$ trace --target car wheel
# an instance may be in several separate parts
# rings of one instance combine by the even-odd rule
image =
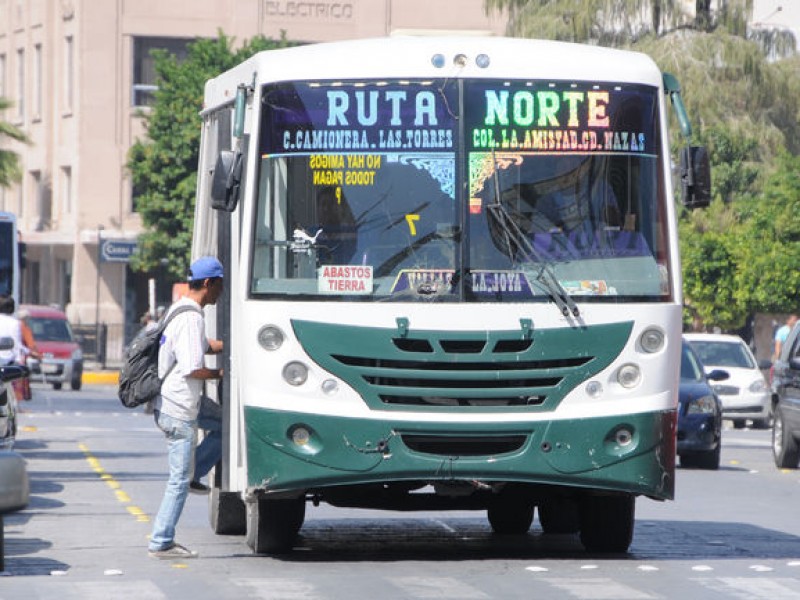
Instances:
[[[713,451],[700,452],[695,455],[695,466],[701,469],[716,470],[720,468],[721,446],[719,443]]]
[[[81,378],[77,377],[79,378],[73,378],[71,381],[71,388],[72,390],[77,391],[81,389],[82,382]]]
[[[753,429],[758,429],[760,430],[769,429],[771,425],[771,418],[765,418],[763,419],[757,419],[753,420]]]
[[[779,405],[775,410],[773,426],[772,445],[774,460],[777,467],[794,469],[798,467],[798,463],[800,459],[800,454],[797,442],[788,427],[785,421],[782,409]]]
[[[54,390],[61,390],[62,387],[62,383],[60,382],[56,382],[52,384]]]
[[[733,420],[733,427],[736,429],[744,429],[746,426],[746,421],[742,419],[737,419]]]

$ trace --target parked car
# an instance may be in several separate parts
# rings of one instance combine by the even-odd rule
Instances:
[[[721,402],[711,386],[710,381],[721,381],[727,379],[728,375],[725,371],[717,369],[707,374],[698,356],[692,349],[688,341],[684,340],[682,344],[679,395],[677,443],[677,453],[680,458],[681,466],[708,469],[718,469],[720,464],[721,446],[722,412]]]
[[[41,360],[29,360],[29,366],[34,377],[41,377],[55,389],[60,389],[67,382],[73,390],[79,390],[82,384],[83,364],[83,357],[81,348],[74,338],[70,325],[64,312],[54,307],[38,305],[21,305],[18,313],[31,330],[38,350],[42,357]]]
[[[773,428],[772,443],[774,462],[778,468],[797,468],[800,460],[800,447],[798,443],[800,436],[800,323],[792,329],[783,345],[780,355],[774,363],[772,384],[773,396]]]
[[[746,420],[751,420],[754,428],[765,429],[771,425],[771,390],[750,348],[739,336],[723,334],[688,333],[683,336],[688,340],[706,369],[720,368],[729,373],[730,378],[723,383],[712,385],[722,403],[723,418],[732,420],[735,428],[743,428],[746,424]]]
[[[4,538],[4,515],[24,508],[29,503],[29,481],[25,461],[18,453],[5,450],[0,451],[0,574],[5,570],[4,544],[2,542]]]

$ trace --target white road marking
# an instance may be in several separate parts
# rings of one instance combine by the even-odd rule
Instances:
[[[454,578],[444,577],[389,577],[388,580],[409,595],[403,597],[429,599],[452,599],[456,600],[467,599],[488,599],[488,595]]]
[[[562,579],[544,578],[543,580],[576,598],[590,600],[618,600],[622,598],[629,600],[651,600],[658,597],[607,578],[566,578]]]

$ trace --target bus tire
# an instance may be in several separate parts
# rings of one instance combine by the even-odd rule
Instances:
[[[212,530],[218,535],[245,535],[247,531],[247,518],[245,505],[238,493],[232,492],[224,492],[216,487],[212,487],[209,494],[209,519]]]
[[[305,515],[305,497],[296,499],[284,500],[275,500],[261,498],[246,504],[247,512],[247,521],[246,542],[255,554],[279,554],[291,551],[298,532],[302,526]]]
[[[775,410],[774,415],[772,439],[772,448],[775,465],[779,468],[796,469],[800,460],[800,450],[797,442],[786,423],[782,409],[779,404]]]
[[[488,507],[487,514],[488,520],[493,531],[498,534],[509,535],[518,535],[527,533],[532,525],[535,505],[527,499],[518,499],[500,496]]]
[[[635,506],[635,499],[633,495],[624,495],[620,496],[588,496],[582,499],[579,505],[580,521],[580,540],[587,552],[608,553],[623,553],[627,552],[633,537]]]
[[[567,498],[556,498],[541,502],[538,506],[539,521],[544,534],[572,534],[577,533],[580,529],[580,523],[577,503],[573,499]]]

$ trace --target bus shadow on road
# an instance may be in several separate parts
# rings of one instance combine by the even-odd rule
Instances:
[[[800,537],[743,523],[691,521],[665,521],[637,520],[633,542],[627,554],[591,554],[584,550],[578,535],[549,535],[543,533],[537,521],[526,535],[495,535],[485,520],[478,518],[445,518],[439,519],[375,519],[309,520],[302,529],[292,552],[271,557],[279,560],[302,562],[340,562],[420,560],[435,561],[495,559],[594,559],[633,560],[798,559],[800,555]]]

